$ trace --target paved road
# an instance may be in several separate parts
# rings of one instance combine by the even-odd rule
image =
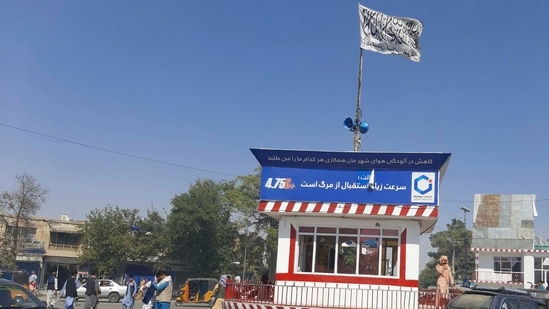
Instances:
[[[101,299],[97,309],[122,309],[122,302],[115,303],[111,303],[106,300]],[[172,301],[170,307],[172,309],[206,309],[210,307],[206,304],[201,304],[181,306],[176,306],[174,301]],[[64,304],[62,300],[58,300],[54,308],[57,309],[64,309]],[[84,309],[84,304],[83,299],[76,303],[75,309]],[[135,306],[134,304],[134,309],[141,309],[143,303],[140,301],[136,301]],[[46,295],[39,295],[39,298],[44,301],[46,301]]]

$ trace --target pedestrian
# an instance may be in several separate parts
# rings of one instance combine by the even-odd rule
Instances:
[[[439,260],[439,264],[435,266],[438,275],[436,292],[435,299],[435,304],[436,308],[445,308],[449,300],[449,288],[453,286],[454,282],[450,266],[448,264],[448,256],[442,255]]]
[[[156,291],[155,294],[154,309],[170,309],[170,304],[172,297],[173,285],[172,281],[171,276],[167,275],[164,270],[159,270],[156,274],[156,282],[151,283],[151,287]]]
[[[134,276],[130,274],[126,287],[126,292],[125,296],[122,301],[123,309],[133,309],[134,303],[134,299],[136,295],[137,291],[136,283],[134,280]]]
[[[53,309],[57,301],[58,281],[56,275],[57,275],[55,271],[48,276],[47,281],[47,305],[48,309]]]
[[[67,279],[61,291],[61,297],[65,298],[64,304],[64,308],[69,309],[74,309],[75,302],[77,298],[77,288],[79,287],[79,283],[77,277],[76,279],[77,271],[75,270],[71,270],[70,274],[70,278]]]
[[[228,277],[226,275],[222,275],[219,280],[214,289],[215,293],[215,301],[213,305],[212,304],[212,309],[222,309],[225,296]]]
[[[99,284],[96,277],[97,273],[97,271],[96,270],[92,270],[89,277],[87,279],[86,284],[85,299],[85,303],[84,305],[86,309],[95,309],[97,308],[98,300],[98,296],[100,292]]]
[[[155,300],[155,292],[154,288],[151,288],[151,284],[152,284],[151,280],[147,279],[147,282],[143,284],[140,288],[140,289],[143,293],[143,305],[142,309],[153,309],[154,304]]]
[[[37,282],[38,278],[34,270],[33,271],[32,269],[31,274],[29,277],[29,289],[32,294],[37,295]]]
[[[134,298],[136,300],[141,300],[143,298],[144,294],[144,290],[142,288],[146,283],[147,282],[145,278],[143,277],[141,277],[139,286],[137,288],[137,292]]]
[[[273,288],[272,283],[269,278],[269,274],[268,271],[262,275],[261,280],[263,286],[258,287],[260,288],[259,298],[263,300],[267,300],[271,298]]]

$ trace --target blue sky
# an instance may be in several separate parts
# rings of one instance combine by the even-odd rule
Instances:
[[[52,218],[64,214],[82,220],[89,211],[109,204],[144,210],[153,207],[169,211],[171,198],[200,178],[219,180],[252,173],[258,165],[248,148],[270,148],[353,151],[353,134],[343,129],[342,121],[355,115],[360,40],[357,1],[210,1],[0,1],[0,191],[12,191],[16,175],[27,172],[51,191],[39,215]],[[549,197],[547,179],[549,174],[548,111],[548,1],[417,1],[397,0],[360,2],[367,7],[390,15],[417,18],[424,22],[421,62],[415,63],[402,57],[364,52],[362,98],[363,120],[370,124],[370,131],[362,137],[362,151],[449,152],[453,155],[441,188],[440,219],[434,231],[443,230],[453,217],[463,220],[462,206],[472,208],[474,193],[537,194],[536,233],[548,236]]]

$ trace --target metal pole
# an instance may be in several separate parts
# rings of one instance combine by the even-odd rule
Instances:
[[[455,242],[452,242],[453,246],[452,253],[452,262],[451,266],[452,276],[455,277]]]
[[[249,229],[251,226],[256,224],[260,222],[256,221],[251,223],[250,223],[246,226],[245,233],[245,242],[243,268],[242,282],[244,282],[245,278],[246,267],[247,261],[247,253]]]
[[[246,266],[247,254],[248,238],[248,234],[249,224],[246,228],[245,239],[245,245],[243,265],[242,282],[244,282],[245,278]]]
[[[466,207],[461,207],[461,211],[462,209],[464,213],[464,224],[465,228],[464,243],[464,251],[465,271],[465,277],[468,278],[468,259],[467,244],[466,239],[467,241],[467,226],[466,221],[467,213],[471,210]]]
[[[357,98],[356,111],[355,124],[356,128],[354,132],[354,151],[357,152],[360,150],[361,139],[360,135],[360,131],[358,127],[360,124],[360,118],[362,113],[361,110],[360,106],[361,92],[362,76],[363,56],[362,48],[360,48],[359,72],[358,77],[358,85]]]

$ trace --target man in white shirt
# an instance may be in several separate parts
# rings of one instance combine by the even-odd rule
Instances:
[[[33,271],[32,269],[31,274],[29,277],[29,288],[30,292],[34,294],[35,296],[37,293],[37,279],[38,279],[36,274],[34,270]]]

